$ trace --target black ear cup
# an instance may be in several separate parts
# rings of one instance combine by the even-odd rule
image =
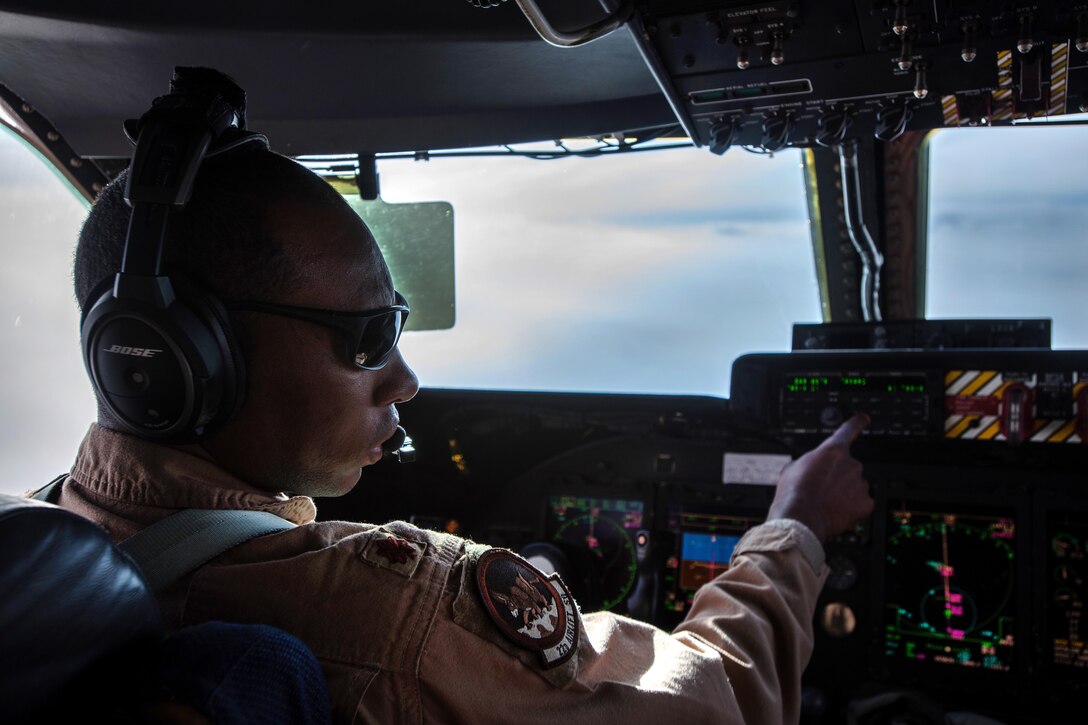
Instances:
[[[182,280],[162,278],[165,305],[159,306],[140,300],[116,299],[111,288],[103,291],[85,316],[82,327],[82,342],[85,365],[100,399],[115,419],[126,431],[147,439],[163,442],[189,442],[205,437],[223,424],[239,409],[245,391],[244,366],[224,309],[215,297]]]
[[[217,411],[205,426],[204,437],[218,429],[237,414],[245,400],[246,384],[246,368],[244,359],[227,310],[217,295],[212,294],[194,285],[189,285],[186,280],[173,277],[176,287],[185,290],[184,297],[201,318],[207,320],[209,331],[216,336],[220,349],[224,350],[223,363],[222,391]]]

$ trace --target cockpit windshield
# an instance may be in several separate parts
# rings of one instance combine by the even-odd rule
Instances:
[[[448,199],[455,211],[457,323],[451,330],[405,333],[401,344],[406,357],[429,387],[728,395],[731,362],[746,351],[787,351],[792,322],[821,320],[800,153],[794,149],[772,156],[737,153],[720,158],[697,149],[684,148],[586,159],[442,158],[423,163],[395,159],[379,162],[383,199],[394,202]]]

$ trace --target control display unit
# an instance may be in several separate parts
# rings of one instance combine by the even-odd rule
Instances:
[[[902,440],[911,444],[923,441],[971,441],[988,445],[1057,444],[1074,447],[1088,442],[1088,354],[1081,351],[990,350],[807,352],[744,355],[734,363],[729,406],[749,422],[780,434],[824,437],[855,412],[867,413],[872,421],[862,435]]]
[[[819,433],[832,431],[854,412],[866,412],[871,418],[869,434],[912,436],[926,436],[931,430],[932,378],[924,373],[891,371],[871,372],[851,372],[803,371],[787,373],[782,380],[780,390],[780,426],[783,432],[798,433]]]

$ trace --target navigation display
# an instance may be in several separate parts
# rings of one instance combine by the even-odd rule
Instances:
[[[1013,663],[1015,604],[1014,600],[1015,524],[1011,511],[988,516],[962,514],[904,505],[891,509],[887,535],[883,619],[884,653],[887,657],[919,664],[1007,672]]]
[[[634,541],[637,530],[643,527],[643,502],[639,500],[607,499],[565,495],[550,497],[546,527],[549,538],[553,541],[588,551],[594,560],[595,570],[599,573],[604,609],[613,609],[625,602],[636,580],[638,564]]]

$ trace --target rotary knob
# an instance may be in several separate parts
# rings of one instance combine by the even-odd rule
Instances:
[[[857,618],[852,608],[847,604],[840,602],[832,602],[824,606],[820,616],[820,621],[823,629],[829,636],[841,639],[850,636],[855,630],[857,626]]]
[[[820,423],[823,428],[834,429],[838,428],[845,419],[844,413],[839,407],[831,405],[822,409],[820,413]]]
[[[856,564],[847,557],[839,555],[828,560],[827,564],[830,570],[824,585],[829,589],[835,591],[845,591],[850,589],[857,583],[859,576],[859,571]]]

